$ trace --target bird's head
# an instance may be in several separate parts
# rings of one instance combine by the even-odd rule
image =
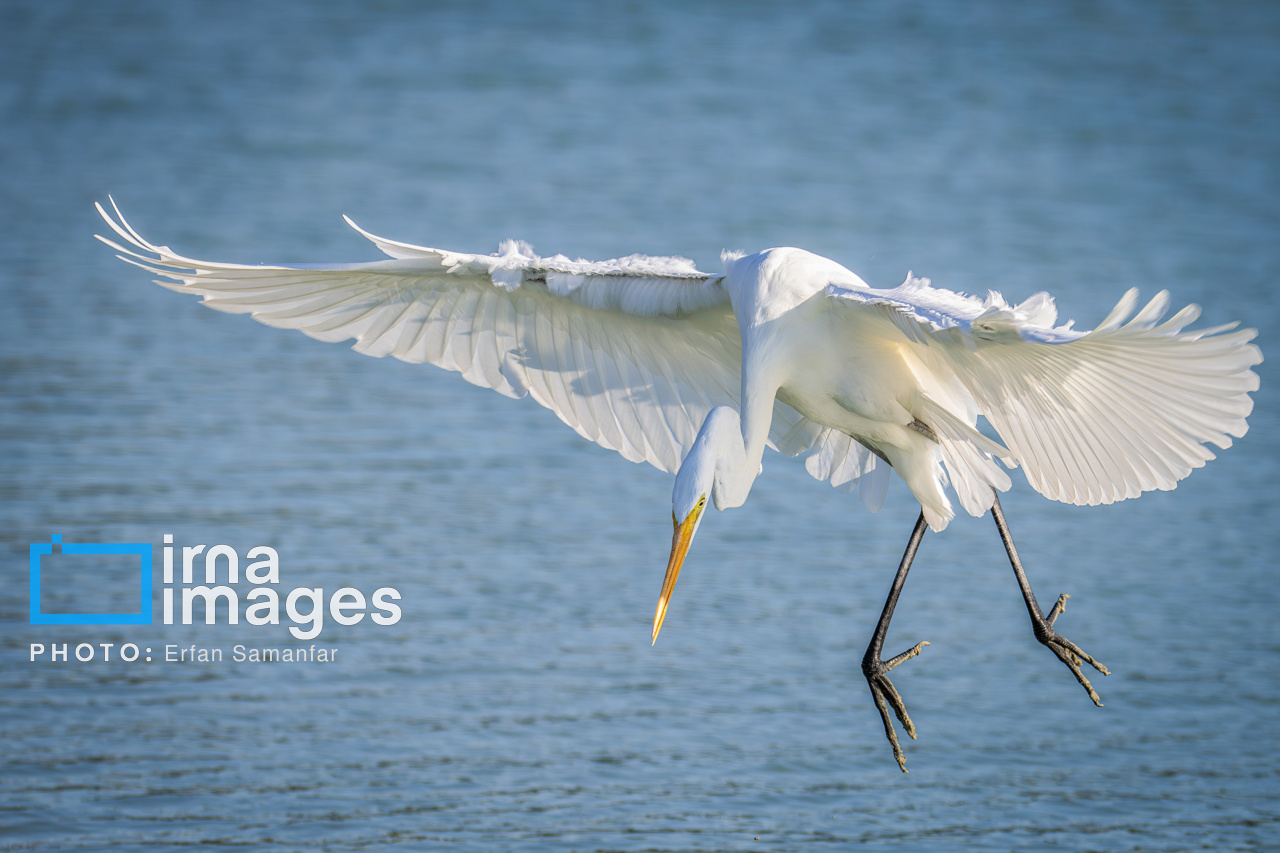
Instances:
[[[744,455],[739,416],[734,409],[718,406],[709,413],[691,449],[677,472],[672,497],[673,538],[669,560],[654,618],[652,639],[655,643],[664,620],[671,595],[694,536],[712,499],[718,509],[740,505],[728,497],[727,488],[735,479],[738,458]]]

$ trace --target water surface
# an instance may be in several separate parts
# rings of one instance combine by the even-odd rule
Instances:
[[[151,849],[222,843],[255,849],[670,850],[1256,850],[1279,842],[1280,650],[1275,575],[1278,412],[1267,362],[1249,435],[1174,491],[1093,510],[1049,503],[1020,482],[1004,503],[1040,598],[1074,595],[1060,628],[1110,667],[1099,711],[1031,633],[990,521],[964,519],[925,541],[888,642],[934,644],[895,677],[921,733],[898,773],[857,666],[916,511],[899,482],[879,515],[809,479],[800,465],[771,454],[747,506],[704,523],[658,646],[646,639],[669,541],[670,477],[587,444],[530,401],[513,402],[433,368],[381,361],[214,312],[154,286],[96,242],[92,202],[112,193],[143,234],[191,255],[250,263],[375,259],[376,251],[339,220],[347,212],[376,233],[464,251],[489,251],[508,236],[575,257],[680,252],[715,270],[720,249],[797,245],[836,258],[878,286],[895,286],[910,269],[958,291],[1055,292],[1064,316],[1092,327],[1130,285],[1203,304],[1208,324],[1241,319],[1275,340],[1280,253],[1280,17],[1274,5],[1077,4],[1052,13],[1006,5],[817,4],[800,13],[765,4],[349,4],[14,3],[0,12],[0,270],[0,486],[5,577],[0,597],[0,849]],[[318,643],[340,650],[332,665],[27,662],[29,642],[292,646],[282,626],[48,627],[27,625],[27,547],[60,532],[70,541],[213,543],[278,548],[284,586],[398,588],[405,616],[396,626],[326,624]]]

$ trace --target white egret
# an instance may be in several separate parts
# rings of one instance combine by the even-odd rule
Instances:
[[[890,469],[897,471],[922,508],[862,665],[897,763],[906,771],[889,708],[913,739],[916,731],[887,673],[927,643],[882,662],[882,646],[899,594],[926,527],[941,532],[955,514],[947,487],[971,516],[992,512],[1023,595],[1036,638],[1068,666],[1096,704],[1101,704],[1080,665],[1108,670],[1053,629],[1067,596],[1044,615],[1021,566],[996,494],[1012,485],[1005,468],[1021,467],[1033,488],[1050,499],[1076,504],[1103,505],[1174,485],[1214,456],[1205,444],[1225,448],[1246,432],[1261,352],[1235,324],[1188,332],[1200,309],[1189,305],[1161,323],[1171,300],[1163,290],[1138,312],[1137,290],[1129,290],[1097,328],[1085,333],[1057,323],[1053,298],[1041,292],[1014,306],[992,291],[984,298],[960,295],[911,276],[896,289],[873,289],[842,265],[799,249],[777,248],[751,255],[724,253],[724,274],[703,274],[686,258],[633,256],[602,262],[537,257],[525,243],[506,241],[494,255],[462,254],[387,240],[357,229],[392,259],[358,264],[252,266],[198,261],[145,241],[116,210],[97,209],[126,246],[99,236],[125,260],[161,276],[164,287],[202,296],[205,305],[328,341],[355,339],[354,349],[369,355],[436,364],[510,397],[531,396],[587,439],[675,475],[673,544],[651,632],[655,642],[684,560],[709,500],[720,510],[743,505],[759,472],[765,447],[805,458],[808,472],[846,492],[855,487],[873,512],[883,502]],[[976,426],[983,415],[1002,441],[985,437]]]

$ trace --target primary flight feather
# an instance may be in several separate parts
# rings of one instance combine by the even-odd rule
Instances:
[[[1052,298],[1042,292],[1014,306],[992,291],[984,299],[943,290],[910,275],[900,287],[876,290],[836,262],[791,247],[723,256],[724,274],[705,274],[686,258],[633,256],[599,263],[536,255],[526,243],[507,241],[492,255],[456,253],[389,240],[355,228],[392,259],[367,263],[257,266],[198,261],[142,239],[112,204],[114,215],[97,207],[121,242],[98,237],[172,290],[198,294],[208,306],[326,341],[350,340],[362,354],[436,364],[510,397],[531,396],[585,438],[675,474],[673,545],[652,631],[656,641],[679,572],[709,500],[720,509],[742,505],[759,473],[765,447],[804,457],[808,472],[846,492],[856,487],[873,512],[882,504],[892,468],[921,503],[921,514],[862,665],[900,767],[906,766],[889,714],[890,707],[913,738],[915,729],[886,673],[926,644],[883,662],[879,656],[892,611],[926,526],[941,532],[955,515],[948,488],[968,514],[993,513],[1022,589],[1037,638],[1065,662],[1096,703],[1098,697],[1080,669],[1082,662],[1107,670],[1052,629],[1066,596],[1045,615],[1037,605],[1015,551],[996,493],[1012,485],[1006,470],[1020,466],[1034,489],[1051,499],[1077,504],[1105,504],[1173,486],[1190,473],[1246,432],[1261,353],[1235,324],[1190,331],[1200,309],[1189,305],[1164,321],[1171,300],[1163,290],[1140,309],[1136,290],[1127,291],[1097,329],[1082,332],[1058,323]],[[978,416],[986,417],[1000,441],[978,430]]]

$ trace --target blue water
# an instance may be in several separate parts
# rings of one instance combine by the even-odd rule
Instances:
[[[1270,356],[1280,327],[1280,8],[1273,4],[1073,3],[1048,12],[1034,4],[817,4],[802,12],[766,4],[133,3],[7,2],[0,11],[0,501],[0,730],[0,850],[149,850],[213,844],[258,849],[662,850],[1259,850],[1280,848],[1280,586],[1276,582],[1280,410],[1268,361],[1248,435],[1172,492],[1092,510],[1047,502],[1020,482],[1003,503],[1041,600],[1073,594],[1059,628],[1111,668],[1097,710],[1049,652],[1037,645],[989,519],[963,519],[925,541],[888,638],[890,650],[933,643],[894,675],[919,729],[904,777],[894,764],[857,666],[916,512],[899,482],[879,515],[809,479],[800,465],[772,454],[748,504],[703,524],[657,647],[647,637],[670,541],[670,477],[587,444],[530,401],[513,402],[433,368],[380,360],[204,309],[111,258],[91,203],[112,193],[142,234],[194,256],[249,263],[375,259],[376,251],[339,220],[344,212],[378,234],[460,250],[491,251],[506,236],[576,257],[679,252],[714,270],[720,249],[798,245],[837,259],[880,287],[898,284],[909,268],[955,290],[1054,291],[1063,315],[1092,327],[1129,285],[1204,304],[1207,323],[1245,320]],[[196,543],[276,547],[284,587],[398,588],[404,615],[395,626],[327,624],[314,643],[339,651],[332,664],[162,663],[163,645],[294,647],[283,626],[30,626],[26,549],[58,532],[71,542]],[[29,662],[31,642],[154,647],[154,661]]]

